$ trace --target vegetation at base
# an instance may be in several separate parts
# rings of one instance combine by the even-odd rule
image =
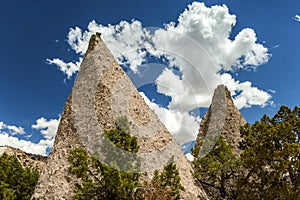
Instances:
[[[300,108],[296,107],[292,110],[285,106],[281,106],[278,112],[271,118],[266,115],[263,116],[260,121],[256,122],[252,125],[247,125],[241,128],[241,133],[243,140],[240,148],[244,151],[241,155],[241,166],[244,170],[245,173],[237,180],[237,188],[239,200],[246,197],[252,199],[299,199],[300,195],[300,145],[299,141],[300,125]]]
[[[112,150],[106,151],[107,146],[103,144],[101,152],[105,154],[100,156],[110,158],[109,162],[102,163],[98,158],[98,156],[89,156],[85,150],[81,148],[76,149],[72,151],[68,159],[71,164],[70,171],[73,174],[82,179],[82,183],[75,186],[75,194],[72,199],[98,199],[123,200],[130,199],[131,191],[139,185],[139,173],[125,172],[118,170],[119,166],[115,159],[122,157],[119,151]],[[133,153],[137,153],[139,147],[137,143],[137,138],[130,135],[127,118],[121,117],[116,120],[116,128],[104,132],[104,136],[112,142],[117,147]],[[124,165],[131,166],[131,160],[124,160]]]
[[[152,195],[152,197],[148,200],[161,199],[179,199],[180,197],[179,191],[183,188],[180,183],[180,178],[176,166],[172,160],[166,165],[161,173],[155,171],[155,177],[152,182],[141,184],[139,180],[140,174],[136,173],[136,168],[139,167],[139,159],[134,156],[129,158],[125,156],[124,159],[122,153],[116,149],[120,148],[128,152],[137,153],[139,148],[136,137],[130,135],[128,121],[126,117],[121,117],[116,119],[116,128],[104,131],[104,136],[110,140],[117,148],[111,148],[110,144],[104,143],[102,145],[102,155],[91,156],[82,148],[77,148],[72,151],[71,152],[68,159],[71,165],[69,172],[81,179],[81,183],[76,184],[73,199],[102,199],[113,200],[146,199],[142,197]],[[125,164],[126,172],[122,171],[118,163]],[[160,198],[164,195],[169,195],[165,198]],[[104,156],[105,163],[101,161]],[[131,168],[135,168],[135,170],[131,170]],[[117,161],[113,159],[119,159]]]
[[[133,199],[136,200],[142,200],[146,199],[151,200],[179,200],[180,198],[180,192],[185,190],[181,183],[180,182],[181,179],[175,163],[174,162],[174,157],[172,157],[169,161],[164,167],[163,171],[160,174],[158,170],[154,170],[154,175],[153,179],[149,182],[144,182],[142,186],[138,188],[135,189],[134,194],[135,194]]]
[[[236,196],[235,191],[235,186],[234,181],[239,173],[240,167],[239,169],[240,164],[238,159],[234,155],[232,151],[231,146],[227,144],[221,136],[220,137],[215,145],[214,149],[203,158],[196,158],[198,157],[201,144],[197,146],[198,148],[192,149],[192,153],[196,159],[192,163],[195,169],[194,177],[199,181],[209,195],[215,199],[235,199]]]
[[[19,199],[25,200],[30,198],[33,192],[39,176],[39,173],[35,170],[27,168],[23,168],[16,156],[12,155],[8,155],[5,151],[0,157],[0,199],[5,200],[21,200]]]
[[[154,177],[152,180],[152,185],[156,185],[160,188],[169,189],[168,191],[170,191],[169,197],[168,199],[180,200],[180,191],[186,191],[180,182],[181,178],[180,179],[179,173],[174,162],[174,157],[172,157],[170,161],[169,161],[167,165],[165,165],[163,170],[160,174],[157,170],[154,172]]]
[[[230,147],[222,137],[219,138],[214,148],[209,154],[202,158],[197,158],[193,162],[195,170],[195,177],[202,185],[213,199],[289,199],[293,200],[299,199],[300,193],[300,145],[299,141],[300,123],[300,108],[296,106],[293,110],[283,105],[276,114],[271,118],[266,115],[263,116],[260,121],[256,121],[253,125],[247,124],[241,128],[241,133],[242,141],[239,148],[243,151],[239,158],[234,156]],[[201,144],[195,147],[192,152],[195,157],[199,155],[199,147]]]

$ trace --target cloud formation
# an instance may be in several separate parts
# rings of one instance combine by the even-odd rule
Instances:
[[[225,73],[220,76],[223,84],[225,84],[229,90],[230,90],[233,97],[234,104],[236,105],[238,109],[240,109],[244,107],[250,107],[254,105],[264,107],[267,105],[273,105],[273,101],[270,101],[271,97],[272,96],[268,93],[253,86],[251,82],[247,81],[245,82],[241,82],[237,80],[234,80],[230,74]],[[273,93],[276,91],[272,90],[274,91],[270,91],[268,92]]]
[[[179,16],[176,22],[170,22],[162,28],[151,28],[143,27],[142,23],[136,20],[130,22],[122,21],[118,24],[105,26],[92,21],[88,25],[87,29],[83,31],[80,27],[71,28],[68,34],[68,43],[71,47],[80,57],[79,61],[75,63],[66,62],[61,59],[47,59],[48,63],[57,65],[61,71],[70,77],[78,70],[82,57],[88,46],[90,36],[99,31],[103,40],[120,64],[127,67],[135,73],[139,73],[139,67],[148,62],[149,57],[162,61],[168,66],[155,80],[158,92],[171,97],[171,100],[167,108],[161,108],[148,100],[148,105],[153,108],[172,134],[187,133],[195,125],[188,124],[186,127],[183,123],[180,129],[176,125],[176,120],[187,118],[191,124],[198,121],[189,112],[196,108],[209,106],[214,89],[220,84],[225,84],[232,93],[235,103],[238,108],[250,107],[254,105],[263,107],[272,103],[270,94],[258,88],[248,81],[242,82],[233,78],[230,74],[238,70],[249,70],[254,69],[267,62],[271,55],[263,44],[258,43],[255,31],[250,28],[245,28],[232,37],[232,30],[236,23],[236,16],[230,13],[227,5],[219,5],[208,7],[203,3],[193,1]],[[178,141],[185,141],[194,138],[195,133],[183,137]]]
[[[2,146],[6,145],[21,149],[22,150],[29,153],[44,155],[44,156],[47,155],[47,150],[52,147],[54,142],[54,138],[56,134],[58,125],[60,119],[52,119],[48,120],[42,117],[41,118],[36,120],[36,124],[32,125],[32,129],[39,130],[43,137],[38,143],[34,143],[28,140],[24,140],[17,137],[18,136],[17,134],[27,135],[23,127],[20,127],[8,125],[3,122],[0,122],[0,146]]]
[[[299,22],[300,22],[300,15],[296,14],[294,17],[294,21],[295,20]]]
[[[14,136],[9,135],[8,133],[2,133],[4,132],[0,133],[0,146],[5,146],[5,145],[20,149],[28,153],[38,154],[46,156],[46,150],[48,147],[49,146],[34,143],[30,141],[20,139]]]
[[[0,121],[0,131],[4,129],[5,129],[12,135],[21,134],[25,134],[24,128],[19,126],[20,127],[12,125],[8,125],[3,122]]]
[[[10,132],[12,135],[19,134],[24,134],[25,133],[24,128],[15,126],[7,126],[7,128]]]
[[[127,65],[135,72],[139,71],[138,70],[138,66],[142,64],[146,59],[146,53],[145,47],[151,47],[151,44],[146,40],[149,40],[150,36],[149,32],[144,28],[142,26],[141,22],[134,20],[130,21],[132,22],[122,21],[116,25],[110,25],[106,26],[96,23],[93,19],[88,25],[87,30],[83,32],[79,27],[71,28],[68,34],[68,43],[75,52],[81,56],[83,56],[87,49],[90,37],[97,32],[100,32],[104,41],[114,56],[120,64]],[[58,58],[48,59],[47,60],[48,63],[57,65],[62,72],[66,74],[68,78],[78,71],[82,58],[81,58],[75,63],[70,62],[66,62]]]
[[[47,139],[53,139],[55,137],[57,130],[57,129],[60,119],[52,119],[48,120],[43,117],[40,118],[36,120],[36,124],[34,124],[31,126],[33,130],[34,129],[39,130],[42,135]]]
[[[48,64],[52,65],[56,65],[59,69],[61,71],[68,76],[66,77],[69,78],[79,70],[81,62],[82,62],[82,58],[79,58],[79,61],[74,62],[76,63],[71,62],[67,62],[67,63],[62,60],[58,58],[53,58],[55,59],[48,59],[46,60]]]
[[[169,131],[176,139],[177,143],[182,144],[189,141],[194,140],[196,139],[199,127],[200,121],[201,121],[199,116],[194,116],[188,112],[184,112],[179,110],[170,110],[159,106],[155,103],[150,101],[147,97],[143,92],[140,92],[140,94],[143,98],[148,106],[157,114],[159,118]]]

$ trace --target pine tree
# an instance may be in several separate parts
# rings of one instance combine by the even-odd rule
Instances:
[[[245,170],[244,176],[240,177],[237,182],[238,199],[299,199],[300,193],[300,146],[299,142],[300,122],[300,108],[296,107],[292,110],[285,106],[281,106],[280,110],[271,118],[266,115],[252,125],[247,125],[241,129],[241,134],[243,138],[241,145],[243,152],[241,155],[241,161],[242,165]]]
[[[16,156],[12,155],[8,155],[7,153],[3,153],[0,157],[0,199],[6,200],[23,199],[25,200],[30,198],[33,192],[39,176],[39,174],[36,170],[27,168],[23,168]]]
[[[135,170],[130,171],[130,169],[138,167],[138,158],[135,156],[129,158],[120,154],[119,148],[134,154],[138,152],[139,147],[137,143],[137,138],[130,135],[127,117],[121,117],[116,119],[116,128],[104,131],[104,136],[118,148],[111,148],[110,144],[104,142],[103,144],[100,158],[99,155],[93,156],[89,156],[85,150],[81,148],[76,149],[72,151],[69,157],[69,162],[71,163],[70,172],[71,173],[82,179],[82,183],[75,186],[75,194],[72,199],[95,199],[124,200],[129,199],[134,188],[136,188],[139,184],[138,180],[140,176]],[[120,163],[125,166],[126,172],[119,169],[122,167],[117,165]],[[105,157],[105,163],[102,162],[102,157]]]
[[[133,192],[132,199],[135,200],[146,200],[144,199],[151,200],[179,200],[180,198],[180,192],[185,190],[180,181],[181,179],[175,163],[174,162],[174,157],[172,157],[164,167],[164,168],[160,174],[158,170],[154,170],[154,175],[153,179],[149,182],[144,182],[143,185],[137,188]]]
[[[169,161],[167,165],[165,165],[163,171],[159,174],[160,173],[156,170],[154,173],[154,177],[151,184],[160,186],[160,188],[164,188],[165,190],[169,189],[170,193],[170,199],[179,200],[180,198],[180,191],[184,191],[184,187],[181,185],[180,181],[181,179],[175,163],[174,162],[174,157],[172,157]]]
[[[201,184],[212,199],[235,199],[235,180],[241,170],[239,160],[235,156],[232,151],[231,146],[227,144],[221,136],[220,136],[212,151],[202,158],[198,158],[200,151],[201,144],[202,140],[196,147],[192,149],[192,153],[195,159],[192,163],[194,167],[195,171],[194,176],[200,184]]]

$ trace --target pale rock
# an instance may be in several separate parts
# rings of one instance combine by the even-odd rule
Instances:
[[[140,147],[138,155],[142,158],[141,168],[144,180],[150,180],[155,169],[161,170],[171,156],[174,155],[174,159],[181,178],[181,182],[185,189],[181,194],[182,199],[190,200],[199,199],[208,199],[208,198],[202,187],[197,185],[193,176],[193,169],[191,165],[172,136],[160,121],[156,115],[146,104],[129,78],[119,65],[105,45],[102,40],[99,33],[91,37],[90,44],[80,68],[74,86],[65,106],[58,129],[53,149],[49,157],[48,162],[41,175],[32,197],[32,199],[71,199],[74,191],[74,184],[81,181],[69,174],[68,170],[70,166],[68,159],[69,154],[71,150],[77,147],[84,147],[90,154],[101,145],[104,130],[114,128],[115,119],[120,116],[127,116],[129,122],[131,134],[138,138],[138,144]]]

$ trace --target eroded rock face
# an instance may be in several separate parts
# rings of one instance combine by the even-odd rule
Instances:
[[[225,85],[220,85],[215,89],[211,104],[211,105],[201,122],[196,144],[197,145],[199,144],[199,140],[210,137],[210,135],[222,136],[227,143],[231,146],[233,151],[236,156],[239,156],[240,151],[238,148],[239,142],[241,141],[240,132],[240,127],[246,124],[246,122],[242,115],[236,107],[233,102],[230,92]]]
[[[127,75],[118,64],[101,39],[100,34],[92,35],[87,52],[83,61],[70,96],[65,106],[63,114],[61,118],[53,149],[49,157],[47,165],[41,175],[32,198],[33,199],[71,199],[74,188],[74,183],[80,181],[68,173],[69,164],[67,159],[70,151],[77,147],[84,147],[90,154],[101,145],[101,140],[104,130],[110,129],[115,127],[115,119],[120,116],[126,116],[129,122],[131,134],[138,138],[139,151],[139,155],[141,159],[141,168],[144,181],[152,177],[155,169],[162,169],[172,155],[175,155],[175,162],[179,171],[182,184],[185,188],[185,192],[181,192],[182,199],[208,199],[205,193],[201,187],[197,186],[192,175],[193,170],[189,162],[184,155],[180,147],[155,114],[146,104]]]
[[[15,155],[23,167],[27,167],[32,169],[36,169],[37,171],[41,172],[45,166],[47,161],[47,157],[44,157],[44,156],[27,153],[19,149],[8,146],[0,146],[0,155],[5,152],[10,155]]]

